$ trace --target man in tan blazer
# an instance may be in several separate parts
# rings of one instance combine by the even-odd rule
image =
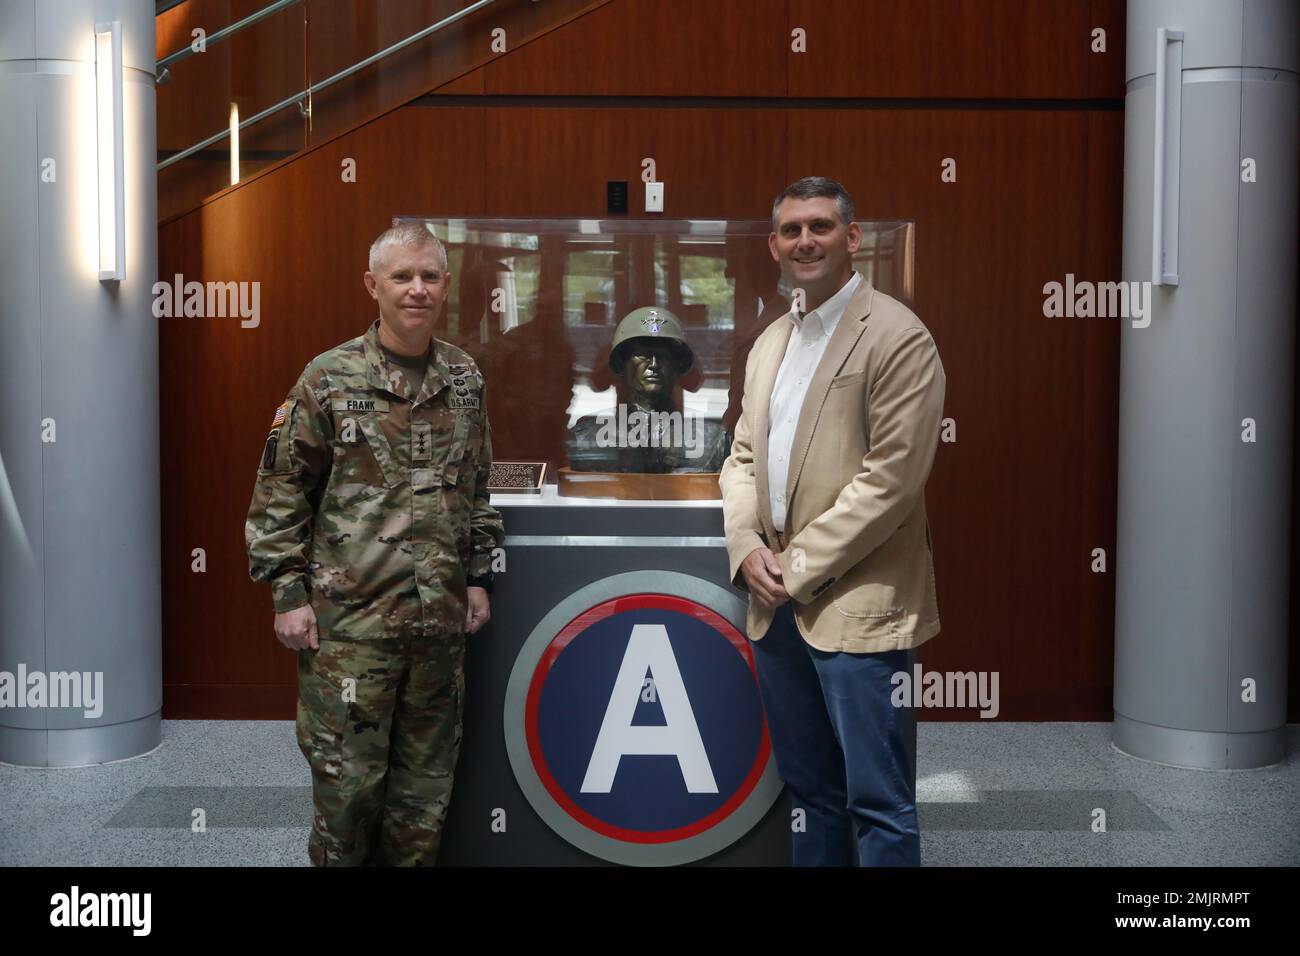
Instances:
[[[862,238],[848,193],[834,180],[810,176],[791,185],[774,201],[770,249],[792,291],[793,309],[758,336],[747,361],[742,409],[730,455],[720,474],[731,579],[750,593],[747,624],[778,770],[794,799],[793,856],[795,865],[852,865],[855,824],[860,865],[919,865],[920,858],[915,806],[915,712],[891,705],[892,674],[911,671],[916,647],[940,631],[924,488],[936,452],[946,379],[934,341],[920,318],[853,270],[851,259]]]

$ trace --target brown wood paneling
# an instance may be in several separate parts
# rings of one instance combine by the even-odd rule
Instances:
[[[477,95],[484,93],[485,79],[485,68],[479,68],[437,88],[431,91],[435,95]]]
[[[1082,523],[1074,543],[1080,551],[1078,563],[1065,571],[1082,582],[1077,618],[1079,635],[1100,635],[1091,639],[1099,644],[1077,640],[1071,647],[1077,692],[1107,720],[1112,713],[1115,603],[1119,396],[1119,320],[1093,320],[1082,328],[1079,422],[1078,478],[1080,486],[1074,507]],[[1080,190],[1084,225],[1080,238],[1084,277],[1100,281],[1120,278],[1123,202],[1123,112],[1082,114],[1087,124],[1082,148],[1087,152]],[[1105,549],[1106,573],[1093,573],[1093,548]],[[1047,699],[1041,708],[1051,714],[1055,704]]]
[[[1042,314],[1044,283],[1073,275],[1096,280],[1119,278],[1123,114],[1086,112],[881,110],[791,113],[788,177],[818,174],[840,179],[855,196],[858,218],[914,218],[917,223],[916,311],[936,337],[948,377],[945,415],[955,420],[957,442],[940,445],[928,491],[943,635],[921,652],[927,669],[999,671],[1003,719],[1104,719],[1109,713],[1113,650],[1113,575],[1089,572],[1091,548],[1105,547],[1113,573],[1117,424],[1118,328],[1113,320],[1047,319]],[[957,182],[942,183],[939,174],[944,157],[957,159]]]
[[[622,0],[591,12],[560,31],[550,33],[512,55],[498,59],[487,67],[487,93],[496,94],[687,96],[781,96],[786,92],[785,59],[787,49],[785,23],[787,0],[712,0],[703,4],[681,0]]]
[[[520,54],[493,63],[488,70],[487,93],[565,95],[1012,98],[1083,98],[1123,96],[1124,18],[1123,0],[856,0],[715,0],[705,3],[621,0],[545,37]],[[1091,32],[1096,26],[1106,30],[1106,53],[1091,53]],[[807,52],[792,51],[794,29],[804,30]]]
[[[295,717],[295,678],[292,666],[289,671],[289,685],[282,682],[260,684],[256,683],[209,684],[173,683],[166,684],[164,690],[164,719],[286,720]],[[287,650],[276,657],[289,657],[292,662],[292,655]],[[275,677],[278,681],[280,669],[277,665]]]
[[[159,151],[174,151],[186,148],[228,127],[230,103],[238,103],[242,118],[247,118],[304,88],[304,31],[302,3],[280,11],[225,40],[212,44],[207,50],[170,66],[170,79],[157,87],[157,144]],[[159,60],[192,43],[192,29],[201,28],[210,36],[264,6],[267,0],[190,0],[156,17],[156,55]],[[304,122],[296,110],[290,110],[243,132],[242,151],[301,149],[304,141]]]
[[[169,279],[179,271],[186,280],[259,281],[261,320],[256,328],[241,328],[238,319],[163,318],[160,326],[165,713],[173,715],[172,692],[177,693],[177,714],[215,716],[232,714],[205,710],[204,702],[229,701],[247,685],[278,685],[278,708],[257,716],[292,716],[295,658],[274,640],[268,590],[249,581],[242,532],[261,443],[274,410],[311,356],[363,331],[375,312],[361,282],[369,244],[398,211],[453,208],[480,213],[484,181],[480,162],[466,162],[466,143],[476,156],[482,139],[482,111],[424,109],[421,124],[395,113],[321,148],[162,227],[159,239],[160,275]],[[357,160],[357,183],[343,183],[339,172],[345,156]],[[191,571],[191,550],[202,547],[208,556],[206,574]],[[241,706],[238,716],[253,716]]]
[[[763,213],[754,207],[753,196],[778,192],[785,148],[783,111],[676,108],[599,108],[497,107],[487,112],[483,161],[487,164],[488,203],[496,216],[605,216],[607,180],[628,180],[630,210],[644,209],[644,187],[641,180],[642,159],[655,159],[657,180],[665,184],[665,218],[752,217]]]
[[[284,9],[226,40],[210,45],[207,50],[169,67],[170,79],[156,87],[158,152],[172,154],[229,128],[230,103],[237,103],[242,121],[302,90],[305,82],[303,9],[301,4]],[[223,139],[197,154],[161,170],[158,175],[159,221],[197,205],[203,199],[230,185],[230,141]],[[193,28],[202,27],[208,36],[265,6],[264,0],[190,0],[156,17],[156,52],[160,59],[191,43]],[[246,179],[284,157],[301,149],[306,141],[306,120],[291,106],[240,132],[241,177]]]
[[[158,149],[172,152],[188,147],[228,127],[230,102],[238,102],[242,119],[281,102],[470,5],[473,0],[367,0],[357,3],[297,4],[174,66],[172,80],[158,88]],[[557,29],[610,0],[550,0],[544,5],[525,0],[502,0],[311,96],[309,120],[293,104],[241,131],[241,178],[262,172],[307,146],[324,142],[465,75],[464,83],[440,92],[482,93],[483,78],[472,71],[502,55],[491,50],[491,30],[505,29],[508,53],[517,52],[548,31]],[[188,211],[229,185],[229,141],[224,138],[198,154],[159,172],[159,222]],[[203,26],[210,34],[260,7],[258,0],[192,0],[160,17],[157,47],[162,56],[187,43],[192,27]]]
[[[926,667],[999,670],[1003,719],[1103,719],[1109,714],[1113,577],[1088,571],[1093,546],[1113,554],[1117,329],[1104,320],[1048,320],[1041,315],[1043,282],[1066,276],[1101,279],[1118,275],[1122,114],[1089,112],[906,110],[856,111],[418,107],[399,111],[169,225],[162,234],[163,276],[180,269],[201,279],[261,279],[263,327],[252,331],[209,320],[171,320],[163,335],[165,412],[167,685],[218,685],[184,691],[190,701],[221,701],[219,686],[283,679],[285,708],[292,702],[292,660],[271,638],[266,589],[248,582],[240,536],[262,424],[309,356],[355,334],[371,311],[360,284],[365,245],[394,212],[556,216],[601,215],[606,178],[639,180],[640,158],[654,155],[667,190],[667,216],[761,217],[775,192],[797,176],[817,172],[841,178],[856,196],[859,218],[914,218],[918,224],[916,310],[936,334],[949,376],[948,414],[957,421],[958,442],[941,446],[929,492],[944,635],[925,652]],[[342,157],[357,158],[360,182],[354,187],[338,181]],[[190,548],[208,547],[208,574],[189,573]],[[958,159],[958,183],[940,183],[940,160]],[[509,421],[497,425],[501,456],[510,455]],[[185,421],[234,422],[226,429],[186,427]]]
[[[323,142],[366,118],[405,103],[487,63],[522,49],[540,34],[555,30],[608,0],[549,0],[544,4],[514,0],[502,0],[440,29],[431,35],[314,95],[310,142]],[[318,82],[473,4],[471,0],[359,0],[350,4],[315,5],[309,32],[309,63],[313,82]],[[493,51],[493,30],[504,30],[506,53]]]
[[[790,30],[800,27],[806,31],[808,52],[789,56],[789,91],[793,96],[988,98],[1083,98],[1123,96],[1123,81],[1125,8],[1122,0],[929,0],[906,3],[881,0],[790,0]],[[1106,29],[1107,53],[1089,52],[1093,27]]]
[[[294,657],[274,642],[268,589],[248,581],[242,529],[265,423],[309,357],[359,332],[374,310],[361,285],[366,245],[395,213],[603,216],[607,179],[628,179],[638,208],[641,158],[655,157],[670,217],[761,217],[787,182],[814,172],[840,178],[856,196],[858,217],[917,220],[916,311],[935,334],[948,376],[947,414],[957,421],[957,443],[940,445],[928,491],[943,633],[921,653],[927,669],[999,671],[1003,719],[1108,719],[1111,712],[1118,340],[1115,321],[1043,318],[1042,285],[1054,279],[1114,279],[1120,269],[1123,113],[1111,108],[959,108],[950,103],[880,104],[878,108],[798,108],[787,101],[696,105],[687,100],[578,104],[494,99],[494,94],[583,94],[616,96],[1003,97],[1007,100],[1122,96],[1123,8],[1116,0],[872,3],[651,4],[642,0],[616,0],[438,90],[479,96],[479,102],[426,98],[325,143],[161,227],[160,275],[262,282],[261,327],[241,330],[236,319],[169,319],[162,322],[165,716],[292,717]],[[787,51],[790,25],[806,26],[816,55],[795,62]],[[1087,33],[1093,23],[1108,28],[1109,55],[1085,54]],[[510,425],[493,423],[500,458],[510,455]],[[357,159],[358,183],[340,182],[342,158]],[[958,160],[958,182],[940,182],[940,161]],[[194,547],[207,549],[207,574],[189,571]],[[1090,571],[1092,548],[1106,549],[1107,573]],[[970,712],[923,715],[969,720]]]

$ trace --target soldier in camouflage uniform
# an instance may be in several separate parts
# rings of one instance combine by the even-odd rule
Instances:
[[[245,528],[252,578],[272,584],[277,638],[298,652],[297,740],[312,769],[315,816],[308,851],[314,865],[388,864],[432,865],[436,858],[461,738],[465,641],[489,616],[492,552],[503,540],[503,525],[486,492],[492,449],[482,377],[466,353],[432,336],[432,327],[450,285],[445,250],[426,230],[398,226],[380,236],[372,247],[366,286],[380,306],[380,317],[364,334],[312,359],[272,418]]]

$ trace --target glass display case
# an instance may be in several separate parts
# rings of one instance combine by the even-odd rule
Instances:
[[[546,481],[611,472],[648,473],[716,489],[716,475],[740,413],[745,361],[758,334],[788,313],[790,290],[769,250],[770,220],[480,219],[398,216],[394,222],[422,222],[447,248],[452,284],[436,334],[470,353],[483,371],[495,460],[546,462]],[[865,221],[854,267],[878,289],[908,303],[912,298],[915,226],[910,221]],[[610,496],[657,498],[643,481]]]

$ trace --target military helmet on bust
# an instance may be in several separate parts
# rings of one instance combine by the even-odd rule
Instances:
[[[693,352],[686,340],[681,322],[672,312],[659,307],[641,307],[627,314],[619,323],[614,334],[609,357],[609,368],[617,375],[622,375],[628,356],[635,342],[642,339],[668,342],[677,360],[677,375],[685,374],[692,366],[694,361]]]

